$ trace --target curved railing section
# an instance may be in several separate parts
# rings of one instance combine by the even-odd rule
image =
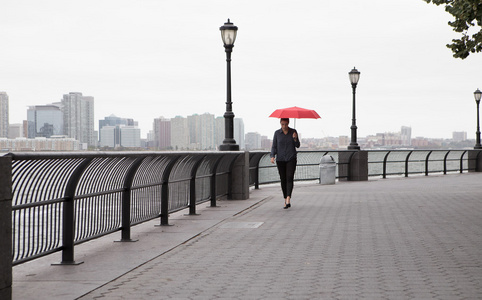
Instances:
[[[117,153],[20,153],[8,154],[12,159],[12,198],[13,264],[16,265],[58,251],[62,251],[62,264],[75,264],[74,255],[74,245],[117,231],[121,231],[121,241],[130,241],[130,226],[160,217],[160,225],[168,225],[168,214],[188,207],[191,214],[195,214],[196,205],[204,201],[211,201],[211,206],[216,206],[216,199],[230,196],[230,176],[239,152],[175,152],[163,153],[142,152],[136,153],[121,152]]]
[[[209,200],[211,206],[216,206],[216,198],[237,196],[240,188],[247,190],[247,152],[229,152],[149,152],[9,153],[12,160],[12,210],[13,264],[19,264],[58,251],[62,252],[62,264],[74,264],[74,245],[117,231],[121,231],[121,241],[131,241],[131,226],[159,217],[160,225],[169,225],[169,213],[188,208],[190,214],[196,214],[196,205]],[[337,164],[335,176],[343,180],[366,180],[367,176],[358,176],[362,168],[371,177],[379,177],[442,174],[471,171],[480,171],[482,150],[384,150],[362,151],[345,150],[341,151],[299,151],[295,176],[295,181],[320,180],[320,159],[325,155],[331,155]],[[249,153],[249,185],[257,188],[261,185],[280,182],[276,166],[270,162],[269,151],[254,151]],[[238,186],[239,177],[243,183]]]
[[[456,172],[461,172],[473,171],[474,169],[469,168],[469,161],[478,159],[481,155],[482,151],[478,151],[476,158],[468,158],[468,150],[368,150],[368,176],[371,177],[404,176],[415,175],[444,174]],[[337,163],[336,178],[341,179],[347,179],[348,175],[339,176],[338,167],[343,164],[349,165],[353,156],[357,152],[351,151],[299,151],[297,157],[297,166],[295,176],[295,181],[319,180],[320,176],[319,164],[322,156],[327,155],[332,156]],[[250,186],[258,188],[260,184],[267,184],[279,182],[279,176],[277,172],[276,165],[270,162],[270,153],[266,151],[259,151],[257,152],[250,152]],[[348,158],[348,161],[341,162],[341,154]]]

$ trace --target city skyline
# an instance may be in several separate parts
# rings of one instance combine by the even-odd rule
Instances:
[[[28,134],[27,138],[44,137],[49,137],[52,135],[70,135],[61,133],[62,127],[65,123],[63,120],[58,118],[57,114],[53,115],[52,111],[64,116],[69,114],[60,110],[64,106],[61,102],[29,106],[26,111],[27,115],[27,119],[18,124],[14,122],[8,125],[13,126],[15,131],[19,131],[18,125],[22,126],[27,125],[27,128],[22,130]],[[140,138],[150,141],[149,135],[156,131],[156,123],[160,120],[165,120],[170,123],[180,119],[187,122],[189,118],[198,117],[205,115],[211,115],[215,123],[209,126],[216,126],[216,132],[224,130],[224,118],[221,116],[216,116],[206,111],[204,114],[195,113],[191,115],[184,116],[178,115],[172,118],[168,118],[161,116],[152,120],[153,124],[146,134]],[[138,128],[138,122],[131,118],[127,118],[117,117],[114,113],[97,120],[99,125],[97,129],[97,141],[101,142],[101,136],[100,132],[103,126],[108,126],[113,127],[120,125]],[[92,114],[94,103],[92,96],[84,96],[79,92],[71,92],[68,94],[63,94],[63,100],[65,101],[70,98],[76,99],[78,97],[86,100],[90,105],[87,115]],[[235,118],[235,123],[239,124],[234,128],[240,131],[235,133],[235,137],[244,136],[244,122],[242,118]],[[400,133],[408,137],[403,140],[410,140],[412,127],[410,126],[401,125]],[[454,134],[463,134],[463,140],[471,140],[472,138],[468,136],[466,131],[457,131],[451,130],[451,137],[441,139],[452,139]],[[4,92],[0,92],[7,101],[4,101],[6,120],[9,115],[8,106],[8,94]],[[382,131],[369,133],[365,136],[360,136],[360,138],[364,138],[384,133],[393,133],[397,131],[387,131]],[[44,128],[40,128],[45,124],[51,126],[52,131],[47,135],[43,132]],[[218,145],[222,144],[222,138],[216,137],[214,145]],[[270,136],[256,131],[249,131],[245,133],[255,133],[270,138]],[[437,139],[437,137],[425,136],[417,136],[417,138],[422,138]],[[326,136],[326,138],[339,137],[349,137],[343,134],[338,136]],[[98,123],[91,120],[91,124],[89,130],[93,129],[92,123]],[[197,127],[201,130],[203,126],[200,122]],[[318,138],[311,136],[304,136],[309,139]],[[50,124],[45,123],[47,120],[54,123]],[[408,130],[409,133],[403,134],[404,130]],[[39,116],[39,112],[46,115]],[[191,126],[197,126],[193,122]],[[55,124],[62,123],[58,126]]]
[[[113,114],[98,120],[99,126],[98,136],[93,131],[93,126],[87,126],[91,132],[83,135],[98,137],[98,143],[96,147],[103,149],[113,149],[144,148],[164,150],[214,150],[221,144],[224,138],[224,118],[220,116],[216,117],[212,114],[205,113],[201,115],[195,114],[187,117],[177,116],[173,118],[158,117],[153,120],[153,127],[150,131],[145,144],[141,142],[140,130],[137,126],[138,122],[130,118],[124,118],[118,117]],[[55,150],[79,150],[82,143],[72,144],[75,139],[69,138],[67,133],[59,134],[64,123],[63,116],[79,113],[75,111],[67,112],[73,108],[64,101],[51,104],[32,106],[27,110],[28,119],[21,124],[11,124],[13,130],[7,134],[13,140],[1,140],[2,149],[26,149],[30,147],[34,149]],[[387,131],[374,133],[366,136],[360,136],[358,140],[363,149],[376,149],[380,147],[397,148],[422,148],[439,147],[443,145],[458,148],[470,148],[471,139],[467,137],[467,133],[454,131],[451,139],[441,139],[417,136],[412,139],[412,128],[407,126],[401,126],[400,131],[396,132]],[[269,149],[271,144],[271,137],[255,132],[248,132],[244,135],[244,123],[242,119],[235,118],[235,138],[241,149],[249,150],[264,149]],[[317,138],[300,135],[304,149],[345,149],[349,143],[349,137],[345,135]],[[88,108],[86,112],[79,114],[91,115],[93,111],[93,96],[84,96],[78,92],[63,95],[63,99],[78,100],[75,106]],[[31,142],[25,139],[14,139],[22,132],[26,132]],[[177,139],[171,139],[171,135]],[[86,150],[85,146],[81,147]]]

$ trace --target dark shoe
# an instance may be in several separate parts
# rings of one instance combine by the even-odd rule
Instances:
[[[287,209],[292,206],[290,204],[290,203],[286,204],[284,204],[286,205],[282,208]]]

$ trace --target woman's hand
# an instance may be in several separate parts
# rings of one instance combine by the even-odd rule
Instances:
[[[294,132],[293,134],[293,138],[296,140],[298,138],[297,133],[298,132]]]
[[[275,157],[271,157],[271,163],[274,164],[275,162]]]

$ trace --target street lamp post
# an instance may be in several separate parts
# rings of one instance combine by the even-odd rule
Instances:
[[[356,87],[359,80],[360,74],[360,72],[355,68],[354,68],[349,72],[349,76],[353,91],[353,106],[352,113],[351,138],[351,142],[349,146],[347,148],[350,150],[360,150],[360,147],[357,142],[357,136],[356,115],[356,108],[355,110],[356,104],[355,99]]]
[[[481,142],[480,130],[479,119],[479,106],[482,95],[482,92],[478,89],[474,92],[474,96],[477,106],[477,124],[476,139],[476,143],[474,147],[474,149],[482,149]]]
[[[225,139],[223,140],[223,144],[219,146],[219,150],[224,151],[238,151],[240,146],[236,144],[234,137],[234,124],[233,126],[234,113],[232,112],[231,89],[231,55],[238,28],[231,23],[229,19],[224,25],[220,27],[221,34],[226,54],[227,68],[227,90],[226,111],[224,115],[225,121]]]

